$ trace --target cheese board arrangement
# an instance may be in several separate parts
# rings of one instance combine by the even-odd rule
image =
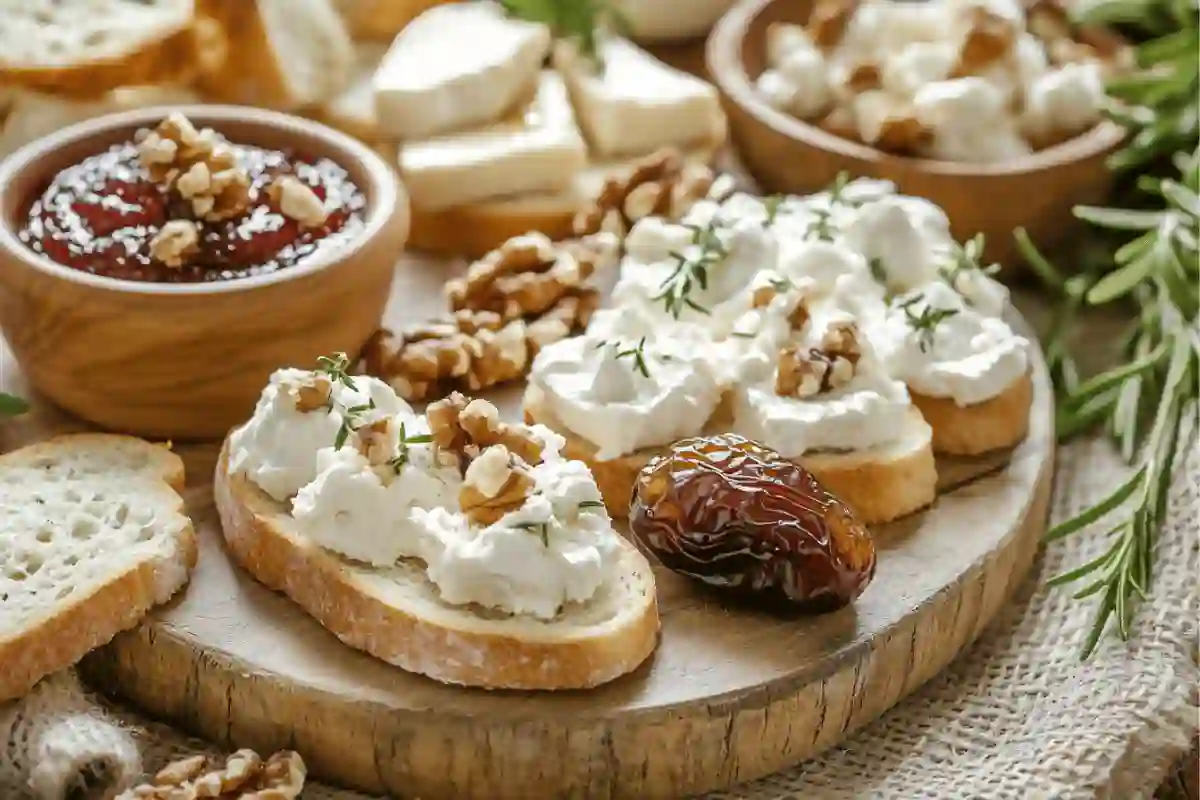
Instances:
[[[0,628],[1,702],[17,700],[47,676],[77,664],[91,684],[237,752],[224,764],[184,761],[119,796],[298,797],[306,775],[361,791],[416,797],[675,797],[719,790],[789,767],[834,745],[927,681],[977,636],[1026,575],[1044,533],[1053,472],[1056,409],[1049,368],[977,231],[958,205],[861,164],[771,196],[724,169],[728,134],[750,156],[747,101],[781,121],[771,101],[730,91],[729,59],[762,94],[797,51],[762,59],[763,41],[825,48],[819,21],[836,12],[846,36],[869,29],[872,12],[900,14],[886,45],[899,64],[931,39],[919,6],[815,3],[816,22],[765,2],[603,3],[158,0],[78,2],[128,23],[58,40],[70,2],[0,9],[36,42],[0,56],[0,87],[14,85],[0,150],[0,312],[12,409],[12,451],[0,459],[7,525],[0,595],[16,613]],[[1094,167],[1122,140],[1072,93],[1122,66],[1119,41],[1043,30],[1021,5],[944,0],[945,12],[972,23],[943,33],[966,52],[981,34],[1001,50],[971,63],[921,61],[922,79],[965,108],[1016,54],[1028,80],[1011,91],[1048,109],[1036,123],[1063,135],[1016,159],[1067,165],[1081,178],[1052,202],[1099,199],[1108,182]],[[656,56],[659,43],[691,48],[715,24],[706,52],[715,85]],[[774,144],[747,160],[759,186],[800,175]],[[1006,213],[1004,234],[1042,213],[1029,205]],[[969,192],[975,163],[945,168]],[[1012,172],[1031,192],[1044,171]],[[835,68],[818,80],[840,98]],[[1078,121],[1057,129],[1060,106]]]

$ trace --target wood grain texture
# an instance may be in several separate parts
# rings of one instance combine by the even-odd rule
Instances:
[[[179,600],[83,663],[88,678],[155,715],[220,742],[268,751],[284,746],[299,749],[316,777],[363,790],[424,798],[666,798],[723,787],[785,768],[837,743],[933,676],[980,632],[1026,573],[1044,529],[1053,462],[1051,399],[1044,365],[1037,361],[1030,437],[1006,459],[942,461],[945,493],[930,510],[879,530],[879,576],[855,606],[827,616],[790,619],[726,607],[678,575],[657,572],[664,635],[658,651],[643,668],[599,690],[546,695],[454,689],[401,671],[344,646],[283,596],[268,591],[232,564],[222,545],[211,502],[211,476],[217,445],[180,448],[190,474],[187,496],[201,538],[201,556],[191,586]],[[393,291],[389,322],[412,321],[430,308],[432,295],[452,269],[428,264],[403,268]],[[519,388],[493,395],[509,414],[516,414]],[[41,408],[25,426],[44,432],[54,420]]]
[[[278,273],[233,281],[204,284],[153,284],[100,278],[54,264],[29,251],[15,236],[33,199],[57,172],[116,143],[130,140],[137,128],[154,127],[171,109],[153,109],[111,115],[56,134],[0,166],[0,328],[30,382],[59,405],[99,425],[119,431],[161,438],[217,437],[249,414],[270,372],[282,363],[309,363],[319,355],[337,351],[357,352],[376,328],[409,227],[408,201],[389,166],[367,147],[317,123],[253,109],[205,106],[179,108],[200,127],[213,127],[233,140],[327,156],[345,167],[366,196],[365,232],[356,244]]]
[[[835,136],[770,106],[758,94],[752,83],[766,68],[766,32],[771,23],[805,23],[813,5],[812,0],[743,0],[718,23],[707,43],[707,68],[720,91],[729,120],[731,137],[750,173],[766,192],[807,194],[829,185],[840,172],[895,181],[902,193],[926,197],[947,211],[955,239],[963,242],[981,231],[986,237],[986,257],[1009,267],[1021,262],[1011,231],[1024,226],[1037,244],[1048,249],[1069,239],[1080,227],[1071,210],[1077,204],[1102,204],[1111,192],[1113,178],[1103,162],[1124,141],[1122,128],[1106,120],[1085,134],[1027,157],[998,164],[966,164],[893,156],[875,148]]]

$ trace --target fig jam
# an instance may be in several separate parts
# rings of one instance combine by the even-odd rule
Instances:
[[[313,159],[300,154],[238,145],[238,160],[251,179],[251,205],[242,215],[217,222],[200,221],[200,249],[183,267],[169,267],[152,259],[149,244],[163,225],[173,219],[192,219],[190,204],[151,179],[139,160],[137,146],[131,142],[117,145],[60,172],[32,204],[19,238],[32,250],[64,266],[99,276],[143,282],[184,283],[223,281],[267,274],[291,267],[313,255],[344,244],[362,231],[365,197],[344,169],[329,159]],[[306,229],[280,212],[265,190],[276,177],[289,173],[309,186],[330,211],[324,226]]]

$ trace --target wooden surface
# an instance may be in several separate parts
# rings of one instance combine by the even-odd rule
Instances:
[[[219,437],[248,413],[271,372],[281,363],[311,360],[326,352],[358,350],[374,331],[384,306],[395,261],[406,240],[409,226],[408,204],[389,166],[364,144],[299,118],[252,109],[205,106],[179,108],[198,126],[216,128],[232,140],[329,157],[346,168],[367,199],[363,234],[356,246],[330,251],[292,269],[235,281],[169,285],[112,280],[61,267],[33,254],[15,237],[33,199],[56,172],[114,144],[131,140],[138,128],[154,128],[168,112],[161,108],[111,115],[40,141],[36,149],[0,164],[0,328],[33,385],[63,407],[98,424],[131,433],[164,438]]]
[[[840,138],[769,106],[754,89],[753,82],[766,68],[766,30],[775,22],[803,23],[812,8],[811,0],[743,0],[719,22],[708,42],[707,69],[721,93],[729,120],[731,137],[748,170],[766,191],[805,194],[829,185],[840,172],[894,181],[903,193],[927,197],[947,211],[955,239],[963,241],[982,231],[986,237],[988,259],[1010,265],[1020,260],[1011,231],[1024,226],[1036,242],[1047,248],[1067,240],[1080,227],[1070,211],[1077,204],[1102,204],[1110,192],[1113,178],[1103,162],[1123,141],[1123,129],[1107,120],[1083,135],[1027,157],[997,164],[967,164],[892,156],[867,145]]]
[[[365,790],[422,798],[664,798],[726,786],[785,768],[838,742],[934,675],[982,629],[1026,573],[1044,528],[1052,474],[1051,402],[1045,369],[1038,360],[1031,434],[1006,467],[942,496],[931,510],[880,530],[878,577],[855,606],[827,616],[791,619],[724,607],[683,578],[658,573],[663,632],[661,647],[644,668],[598,691],[554,694],[489,693],[447,687],[398,670],[341,644],[281,595],[272,594],[232,565],[224,552],[211,503],[211,473],[217,445],[179,447],[189,469],[188,502],[201,536],[201,557],[190,587],[179,599],[84,662],[85,676],[155,715],[222,743],[268,751],[285,746],[299,749],[316,777]],[[411,262],[401,267],[388,315],[392,322],[416,319],[448,273],[445,267]],[[51,431],[79,426],[41,405],[33,415],[10,428],[9,447]],[[956,484],[997,466],[995,461],[946,464],[945,479]],[[20,389],[10,363],[5,385]],[[498,395],[512,409],[515,391]]]

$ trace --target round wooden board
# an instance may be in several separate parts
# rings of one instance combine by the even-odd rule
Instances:
[[[270,751],[285,747],[300,750],[315,777],[366,791],[424,798],[667,798],[725,787],[788,767],[842,740],[934,675],[977,635],[1027,572],[1044,528],[1053,470],[1052,403],[1045,366],[1038,358],[1035,367],[1036,394],[1030,436],[1010,457],[938,463],[948,490],[930,510],[878,531],[880,558],[876,580],[854,606],[826,616],[789,619],[724,607],[684,579],[661,570],[657,574],[663,628],[661,645],[652,659],[635,673],[596,691],[548,694],[492,693],[449,687],[402,671],[343,645],[287,599],[260,586],[226,557],[211,498],[211,474],[218,445],[176,446],[188,468],[188,503],[202,543],[199,564],[185,593],[84,662],[84,674],[103,689],[125,696],[146,711],[221,743]],[[388,319],[397,325],[426,317],[441,305],[439,287],[457,266],[408,258],[398,272]],[[7,448],[83,425],[37,402],[34,411],[5,430]],[[21,379],[6,357],[3,387],[22,390]],[[493,396],[515,416],[516,391]]]

